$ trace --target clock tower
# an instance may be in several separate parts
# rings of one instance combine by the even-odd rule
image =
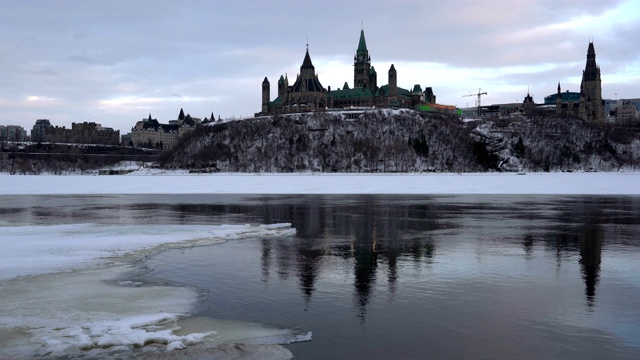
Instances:
[[[368,52],[367,48],[363,29],[361,32],[358,47],[356,53],[354,57],[354,88],[364,88],[371,87],[370,70],[371,72],[371,59]]]

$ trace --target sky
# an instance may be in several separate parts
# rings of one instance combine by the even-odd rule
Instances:
[[[537,1],[468,0],[428,1],[421,0],[315,1],[122,0],[97,1],[79,0],[0,0],[0,34],[0,125],[20,125],[29,131],[37,119],[49,119],[53,125],[70,127],[72,122],[92,121],[128,133],[137,121],[150,115],[163,123],[176,119],[181,109],[195,117],[245,118],[261,110],[261,82],[266,77],[270,80],[272,100],[277,94],[277,79],[285,73],[293,83],[302,63],[307,47],[323,87],[341,88],[346,81],[353,87],[353,60],[362,28],[373,64],[378,73],[378,86],[387,84],[388,68],[394,63],[400,87],[411,89],[416,84],[432,87],[438,103],[463,107],[476,105],[477,96],[463,96],[483,91],[482,104],[521,102],[529,90],[537,104],[556,91],[559,81],[563,90],[578,91],[589,41],[593,40],[602,76],[602,94],[605,99],[640,98],[640,0],[589,0]]]

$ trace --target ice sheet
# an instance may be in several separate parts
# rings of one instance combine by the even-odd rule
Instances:
[[[0,262],[0,343],[0,357],[21,358],[36,356],[50,357],[83,355],[102,356],[150,346],[158,351],[178,350],[197,344],[218,344],[232,340],[243,340],[260,344],[279,344],[302,340],[291,330],[270,328],[257,324],[237,322],[232,324],[210,320],[200,320],[209,326],[192,327],[189,318],[198,294],[194,289],[145,283],[126,280],[126,274],[135,267],[130,260],[164,248],[210,244],[239,238],[291,236],[296,234],[289,224],[251,225],[122,227],[118,225],[74,224],[49,226],[7,226],[2,228]]]
[[[211,193],[263,194],[636,194],[640,194],[640,173],[529,173],[525,175],[512,173],[416,174],[254,174],[188,174],[178,171],[173,172],[149,169],[120,176],[53,176],[49,175],[23,176],[0,174],[0,194],[190,194]]]
[[[190,246],[211,244],[232,239],[263,236],[294,236],[295,231],[290,224],[198,226],[168,225],[139,226],[135,225],[72,224],[68,225],[36,226],[8,226],[0,227],[0,280],[22,276],[43,274],[52,272],[73,270],[93,265],[99,260],[103,262],[116,261],[120,257],[135,250],[156,250],[160,247]]]

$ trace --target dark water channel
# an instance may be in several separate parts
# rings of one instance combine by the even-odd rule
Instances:
[[[404,359],[482,358],[499,359],[527,358],[582,359],[640,358],[640,197],[565,196],[339,196],[143,195],[139,196],[44,197],[4,197],[17,205],[0,207],[3,220],[20,219],[34,223],[69,222],[140,223],[142,227],[157,224],[198,224],[291,223],[298,233],[294,238],[251,238],[229,241],[224,244],[166,251],[150,259],[147,264],[153,270],[149,276],[195,286],[205,291],[197,312],[219,319],[242,320],[313,332],[313,341],[287,345],[297,359]]]

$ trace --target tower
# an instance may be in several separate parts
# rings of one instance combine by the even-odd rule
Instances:
[[[359,42],[354,59],[354,88],[363,88],[370,87],[371,77],[370,75],[371,71],[371,60],[367,48],[364,34],[364,30],[361,30]]]
[[[563,116],[562,115],[562,98],[560,82],[558,82],[557,90],[556,105],[556,115],[559,117]]]
[[[283,76],[281,75],[280,79],[278,81],[278,97],[281,97],[285,92],[285,81]]]
[[[528,114],[533,112],[532,111],[534,110],[535,106],[535,101],[534,103],[533,98],[530,94],[529,90],[528,88],[527,94],[523,101],[523,108],[524,112]]]
[[[389,106],[396,103],[397,101],[397,73],[395,68],[393,64],[392,64],[389,70],[388,75]]]
[[[602,103],[601,78],[601,74],[600,69],[596,62],[596,56],[593,42],[589,42],[587,55],[587,59],[583,73],[581,87],[581,91],[585,99],[584,104],[584,108],[580,112],[584,114],[584,119],[593,122],[604,123],[604,107]]]
[[[267,113],[269,112],[270,90],[270,84],[267,78],[268,77],[265,77],[262,83],[262,113],[266,114]]]

